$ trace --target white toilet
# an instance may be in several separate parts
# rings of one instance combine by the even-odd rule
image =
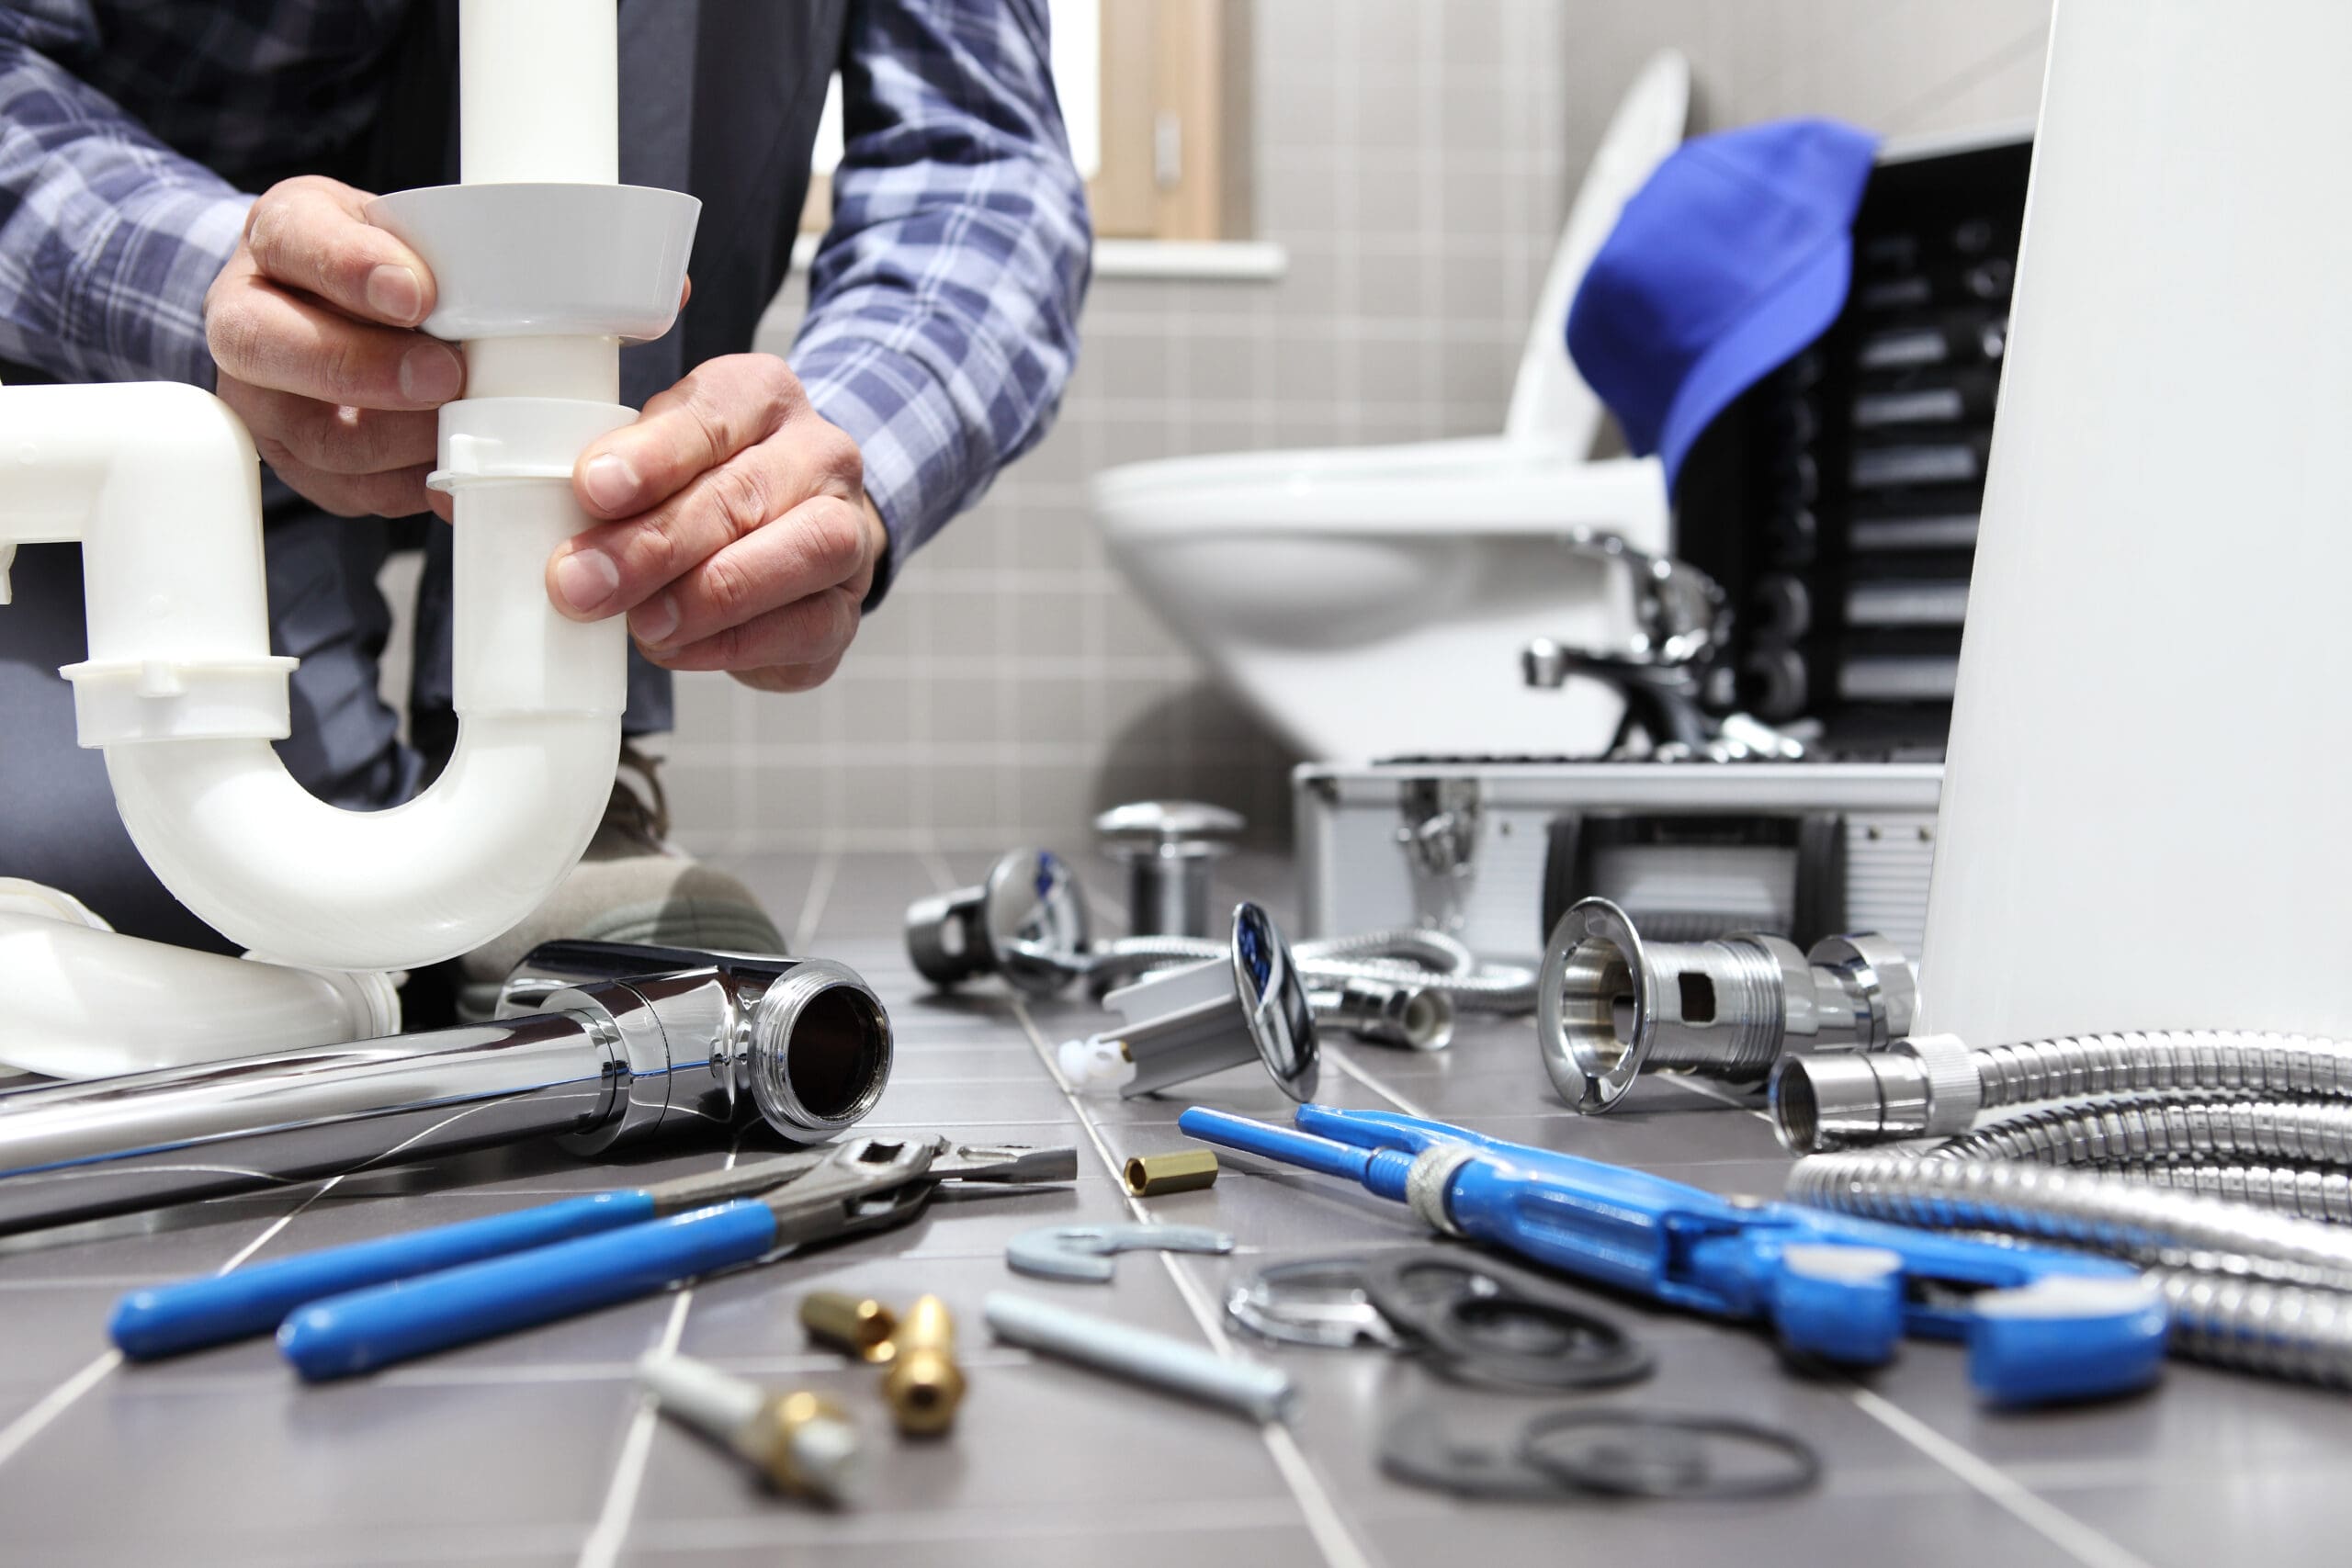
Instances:
[[[1690,91],[1688,62],[1668,51],[1646,64],[1618,110],[1577,195],[1541,294],[1501,436],[1396,446],[1205,456],[1122,466],[1096,477],[1091,500],[1111,555],[1143,597],[1244,702],[1305,755],[1330,761],[1442,753],[1591,753],[1609,743],[1622,708],[1612,693],[1588,679],[1551,691],[1523,685],[1521,652],[1536,637],[1601,649],[1624,645],[1636,630],[1624,570],[1563,548],[1561,536],[1579,529],[1613,533],[1642,551],[1664,552],[1670,532],[1662,468],[1654,458],[1590,459],[1604,410],[1571,364],[1563,341],[1568,306],[1586,268],[1628,199],[1682,138]]]

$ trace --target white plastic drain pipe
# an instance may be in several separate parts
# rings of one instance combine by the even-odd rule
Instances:
[[[68,895],[19,879],[0,880],[0,1066],[51,1077],[77,1078],[107,1077],[397,1033],[401,1017],[390,975],[299,968],[188,950],[114,933],[103,919]]]
[[[674,193],[617,186],[616,0],[465,0],[459,16],[463,185],[383,197],[369,216],[410,243],[434,269],[439,300],[424,330],[465,343],[469,396],[442,409],[437,486],[454,493],[456,755],[425,795],[383,813],[344,813],[311,797],[287,773],[269,743],[290,733],[286,679],[295,661],[269,653],[255,450],[237,417],[208,394],[173,384],[8,389],[0,397],[0,552],[17,543],[79,539],[84,549],[90,659],[62,672],[74,682],[80,743],[103,750],[119,812],[137,847],[172,894],[231,940],[292,964],[343,969],[411,968],[464,953],[514,926],[543,900],[582,852],[610,796],[625,692],[625,622],[571,623],[548,604],[544,567],[555,546],[591,523],[571,498],[570,470],[585,444],[634,417],[616,400],[620,338],[659,336],[674,315],[698,203]]]

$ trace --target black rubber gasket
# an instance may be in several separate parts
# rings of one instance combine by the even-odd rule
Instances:
[[[1404,1410],[1386,1423],[1380,1440],[1379,1460],[1384,1472],[1397,1481],[1468,1498],[1572,1502],[1589,1495],[1566,1485],[1551,1474],[1529,1464],[1520,1453],[1521,1439],[1517,1432],[1491,1440],[1468,1436],[1454,1428],[1441,1410],[1422,1404]]]
[[[1456,1382],[1508,1390],[1551,1392],[1621,1385],[1645,1376],[1652,1368],[1652,1355],[1620,1326],[1588,1311],[1540,1280],[1467,1252],[1420,1248],[1365,1260],[1362,1275],[1365,1294],[1382,1315],[1419,1348],[1431,1369]],[[1413,1283],[1414,1274],[1456,1276],[1454,1287],[1442,1292]],[[1540,1347],[1518,1348],[1503,1341],[1513,1326],[1548,1341]]]
[[[1522,1427],[1515,1456],[1521,1465],[1548,1475],[1564,1487],[1585,1493],[1626,1497],[1691,1499],[1736,1499],[1783,1495],[1808,1489],[1817,1483],[1823,1467],[1816,1450],[1791,1433],[1736,1418],[1601,1407],[1560,1409],[1540,1414]],[[1547,1446],[1547,1439],[1577,1430],[1606,1429],[1652,1445],[1648,1452],[1632,1451],[1607,1464],[1580,1461]],[[1720,1477],[1705,1461],[1702,1444],[1711,1439],[1739,1444],[1781,1457],[1787,1468],[1747,1477]]]

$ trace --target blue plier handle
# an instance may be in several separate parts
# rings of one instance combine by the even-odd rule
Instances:
[[[2159,1374],[2168,1325],[2161,1304],[2128,1265],[2094,1256],[1951,1236],[1774,1201],[1733,1201],[1679,1182],[1586,1158],[1506,1142],[1442,1122],[1393,1113],[1301,1106],[1297,1133],[1199,1107],[1183,1112],[1179,1125],[1202,1139],[1358,1180],[1373,1192],[1408,1202],[1433,1226],[1593,1281],[1724,1319],[1769,1322],[1792,1349],[1848,1365],[1876,1366],[1891,1359],[1903,1335],[1967,1341],[1972,1381],[1989,1400],[2015,1404],[2112,1394],[2145,1385]]]

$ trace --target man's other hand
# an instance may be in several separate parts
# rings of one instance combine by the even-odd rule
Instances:
[[[414,330],[435,307],[435,279],[417,254],[361,216],[368,194],[325,177],[303,176],[281,182],[255,199],[238,248],[209,288],[205,303],[206,337],[218,368],[218,394],[245,421],[263,457],[291,488],[335,515],[401,516],[447,505],[423,483],[435,457],[436,407],[460,395],[466,372],[458,350]]]
[[[861,457],[854,440],[816,412],[790,368],[776,356],[750,353],[707,361],[648,403],[638,422],[592,443],[574,468],[574,491],[591,515],[606,521],[567,542],[549,560],[547,586],[555,607],[572,618],[591,621],[627,612],[631,635],[651,660],[673,671],[725,670],[747,684],[772,691],[806,691],[831,678],[852,639],[888,539],[880,517],[863,491]]]

